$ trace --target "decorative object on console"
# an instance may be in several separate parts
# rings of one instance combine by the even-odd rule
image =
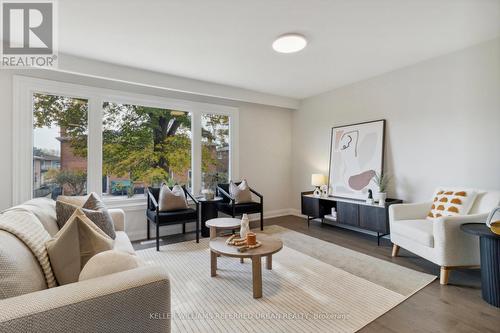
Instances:
[[[325,184],[320,187],[321,191],[321,195],[324,196],[328,196],[328,186],[329,185]]]
[[[436,190],[431,208],[427,218],[430,219],[438,218],[444,216],[455,216],[468,214],[472,206],[477,195],[477,192],[469,189],[458,190],[442,189],[443,188]]]
[[[368,195],[366,201],[366,203],[371,205],[371,203],[372,205],[374,201],[373,197],[373,193],[371,189],[368,189]]]
[[[387,188],[390,182],[391,178],[388,174],[382,171],[383,172],[377,173],[376,173],[372,180],[376,186],[376,191],[374,196],[373,197],[374,201],[379,202],[380,207],[385,205],[385,201],[387,197]]]
[[[249,223],[249,219],[247,214],[246,213],[242,215],[240,231],[240,236],[241,238],[245,238],[247,234],[250,230]]]
[[[314,194],[316,197],[320,197],[321,195],[321,189],[320,191],[321,186],[326,185],[326,183],[325,176],[322,174],[312,174],[311,179],[311,185],[315,187]]]
[[[330,218],[332,221],[336,221],[337,219],[337,214],[336,209],[335,207],[331,207],[331,213]]]
[[[489,228],[490,228],[492,232],[498,235],[500,235],[500,206],[492,210],[489,216],[488,215],[487,224]]]
[[[368,191],[372,179],[377,173],[381,173],[383,169],[384,137],[385,127],[385,120],[379,120],[343,126],[333,127],[331,135],[330,167],[329,174],[329,188],[333,189],[335,196],[352,198],[364,200]]]

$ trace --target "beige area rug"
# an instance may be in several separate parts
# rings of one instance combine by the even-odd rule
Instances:
[[[243,265],[236,258],[219,257],[217,277],[210,277],[210,262],[208,239],[202,239],[198,245],[193,241],[162,246],[159,253],[154,248],[138,251],[138,255],[149,263],[163,266],[171,276],[172,332],[355,332],[403,301],[434,280],[434,276],[412,270],[375,258],[278,226],[269,226],[264,233],[273,234],[284,241],[285,247],[273,257],[273,270],[263,269],[263,297],[257,300],[252,297],[251,263],[247,259]]]

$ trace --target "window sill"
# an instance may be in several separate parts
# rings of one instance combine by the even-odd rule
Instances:
[[[136,210],[141,210],[146,209],[147,205],[147,201],[145,195],[140,194],[130,198],[126,196],[103,196],[103,201],[108,209],[113,209]],[[188,204],[193,206],[194,202],[188,197]]]
[[[119,208],[127,210],[141,209],[145,209],[147,205],[146,196],[144,195],[136,195],[136,196],[129,198],[126,196],[103,196],[103,200],[107,207],[112,209],[115,208]]]

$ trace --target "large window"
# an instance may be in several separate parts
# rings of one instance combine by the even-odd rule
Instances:
[[[230,117],[226,115],[214,114],[202,114],[201,119],[202,145],[202,177],[203,187],[209,189],[213,189],[215,183],[227,183],[229,179],[229,168],[230,148],[229,150]]]
[[[162,183],[185,185],[195,195],[199,195],[206,186],[238,178],[237,153],[233,148],[237,145],[238,110],[232,107],[153,96],[24,77],[14,75],[14,95],[13,122],[15,129],[13,141],[13,203],[18,204],[35,197],[50,197],[55,198],[59,195],[81,195],[91,192],[102,194],[118,206],[130,196],[137,200],[128,202],[133,206],[145,203],[143,194],[146,186],[157,186]]]
[[[103,154],[103,194],[116,196],[123,195],[131,196],[144,193],[144,188],[149,185],[158,186],[164,182],[170,185],[176,184],[185,185],[190,189],[191,185],[190,173],[191,169],[191,116],[188,112],[134,105],[105,102],[103,106],[103,142],[102,146]]]
[[[88,104],[87,100],[47,94],[35,93],[33,97],[33,178],[33,197],[48,197],[55,198],[59,195],[82,195],[86,193],[87,175],[87,120]]]

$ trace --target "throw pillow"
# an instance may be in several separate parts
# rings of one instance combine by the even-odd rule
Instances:
[[[95,193],[91,193],[89,197],[83,206],[82,209],[86,216],[100,228],[109,236],[113,239],[117,238],[116,237],[113,220],[105,205],[101,199]]]
[[[60,201],[71,204],[78,207],[82,207],[88,199],[89,195],[81,196],[67,196],[61,195],[57,197],[57,201]]]
[[[183,188],[179,185],[175,185],[171,190],[166,184],[162,184],[159,195],[159,201],[158,203],[159,207],[159,211],[172,211],[186,209],[188,208],[187,200]]]
[[[236,185],[232,180],[230,183],[229,188],[230,194],[235,200],[235,204],[238,204],[252,202],[252,195],[249,187],[246,180],[245,179],[238,185]]]
[[[478,193],[471,190],[456,190],[438,189],[435,193],[432,206],[427,218],[430,219],[438,218],[444,216],[451,216],[466,215],[470,210]]]
[[[135,255],[115,250],[109,250],[97,254],[91,258],[83,268],[79,276],[79,281],[86,280],[115,273],[133,269],[143,265],[142,260]]]
[[[113,248],[113,240],[99,228],[85,215],[81,209],[77,208],[74,213],[55,236],[55,237],[47,242],[46,246],[54,274],[59,285],[77,282],[80,274],[81,270],[90,258],[96,254]]]
[[[57,223],[61,229],[64,225],[78,208],[82,210],[84,214],[111,238],[115,240],[116,235],[112,218],[104,204],[95,193],[91,193],[87,198],[85,202],[80,206],[78,201],[72,201],[60,200],[59,196],[56,205],[56,209]]]

